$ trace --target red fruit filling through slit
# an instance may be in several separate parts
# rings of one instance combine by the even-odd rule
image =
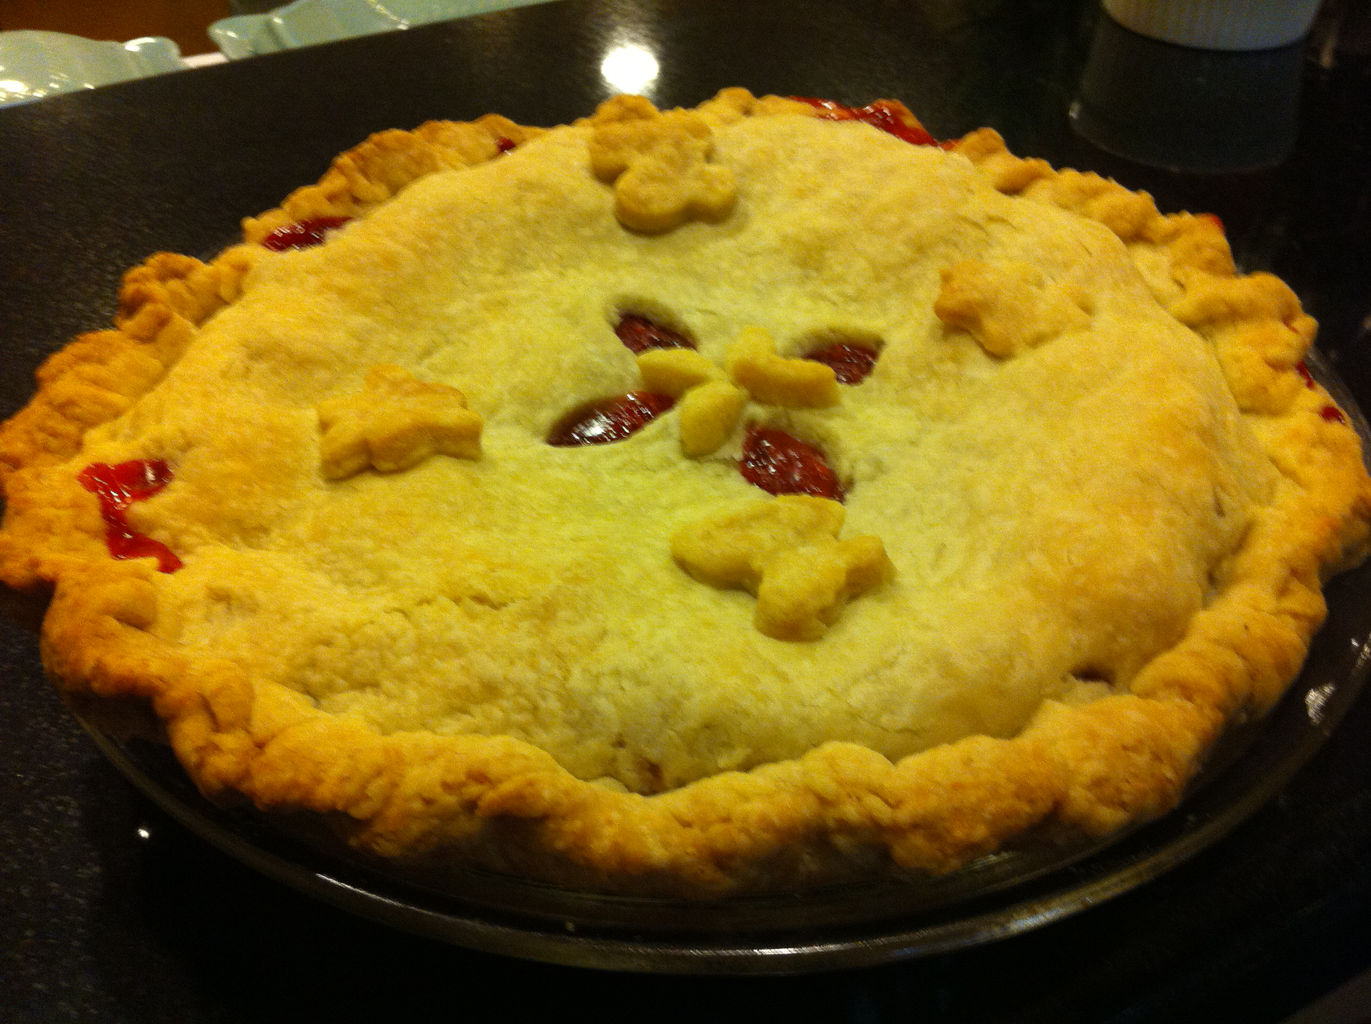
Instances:
[[[849,342],[835,342],[807,354],[805,358],[828,366],[834,370],[838,384],[853,385],[861,382],[872,372],[878,357],[876,350],[867,346]]]
[[[552,428],[547,439],[549,445],[560,447],[572,447],[611,443],[628,437],[674,405],[674,399],[669,396],[643,391],[636,391],[596,401],[572,411]]]
[[[127,510],[134,502],[146,499],[161,491],[173,478],[172,472],[165,460],[133,460],[113,465],[99,463],[88,466],[78,474],[79,483],[99,499],[102,518],[106,526],[106,545],[112,557],[120,560],[147,557],[157,558],[159,572],[170,573],[182,567],[182,562],[166,545],[134,530],[127,520]]]
[[[792,494],[806,494],[841,501],[844,496],[840,482],[821,451],[781,430],[753,426],[747,431],[739,464],[741,475],[750,483],[773,495]]]
[[[624,314],[615,326],[615,334],[625,346],[636,355],[652,349],[696,348],[695,343],[682,332],[658,323],[645,316],[634,314]]]
[[[829,100],[799,96],[790,98],[809,104],[817,109],[821,118],[838,121],[853,120],[868,124],[914,145],[924,145],[954,148],[956,141],[941,142],[921,127],[906,123],[898,107],[886,101],[878,100],[864,107],[852,107]]]
[[[267,249],[278,252],[288,250],[308,248],[322,244],[328,233],[348,222],[351,218],[343,217],[318,217],[304,220],[275,230],[260,243]]]
[[[1347,424],[1347,417],[1336,405],[1328,404],[1319,409],[1321,417],[1327,421],[1342,424]],[[1314,389],[1317,385],[1314,377],[1305,362],[1301,361],[1295,367],[1308,389]]]

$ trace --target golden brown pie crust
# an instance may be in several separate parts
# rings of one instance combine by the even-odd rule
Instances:
[[[127,412],[177,364],[207,322],[236,301],[272,230],[314,217],[362,217],[434,171],[480,165],[542,133],[493,116],[467,124],[439,123],[374,136],[336,159],[324,177],[243,226],[243,241],[207,263],[164,252],[125,275],[113,328],[81,337],[46,361],[33,402],[0,429],[0,466],[7,508],[0,540],[0,578],[18,590],[53,590],[41,640],[45,667],[73,695],[147,700],[188,773],[209,798],[322,816],[356,849],[398,862],[472,864],[594,889],[707,895],[804,884],[894,867],[914,873],[945,872],[1030,835],[1101,836],[1172,809],[1220,734],[1235,721],[1267,711],[1291,682],[1325,613],[1321,582],[1360,555],[1371,516],[1371,492],[1356,433],[1300,363],[1316,331],[1291,290],[1271,275],[1237,273],[1220,225],[1210,216],[1159,213],[1150,198],[1100,177],[1013,156],[991,129],[978,130],[952,144],[1000,193],[1078,214],[1107,228],[1125,244],[1159,304],[1211,345],[1236,403],[1277,472],[1272,501],[1252,521],[1226,566],[1222,587],[1191,617],[1181,637],[1141,667],[1119,691],[1080,704],[1047,699],[1017,736],[973,735],[891,760],[860,742],[829,740],[798,756],[642,794],[576,777],[545,750],[510,736],[381,729],[322,709],[304,693],[257,679],[233,660],[189,654],[155,634],[160,576],[149,559],[111,559],[97,501],[59,466],[80,465],[86,432]],[[738,212],[734,184],[709,162],[708,127],[768,116],[816,115],[811,104],[730,89],[693,111],[658,112],[640,98],[617,98],[583,124],[597,130],[589,168],[614,195],[624,229],[654,235],[691,222],[723,226]],[[968,262],[945,268],[937,315],[947,328],[975,338],[993,359],[1013,358],[1090,315],[1071,293],[1047,294],[1023,274]],[[476,457],[478,445],[460,394],[452,402],[463,457]],[[740,388],[705,369],[681,387],[711,386],[725,407]],[[695,444],[705,450],[729,429],[710,404]],[[357,440],[335,477],[359,471]],[[399,392],[419,386],[393,375]]]

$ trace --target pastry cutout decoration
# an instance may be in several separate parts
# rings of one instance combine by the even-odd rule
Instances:
[[[688,457],[696,458],[711,454],[722,446],[734,432],[749,398],[748,393],[725,380],[718,366],[692,348],[650,349],[637,356],[638,370],[646,388],[680,399],[679,426],[682,452]]]
[[[377,366],[368,373],[362,392],[324,401],[317,406],[321,429],[321,466],[324,476],[337,481],[371,468],[383,473],[405,470],[436,454],[475,460],[480,456],[481,416],[467,408],[464,394],[455,388],[419,380],[397,366]]]
[[[660,113],[646,103],[623,116],[627,119],[599,123],[588,145],[592,169],[600,180],[613,183],[616,216],[623,226],[636,231],[654,234],[666,232],[693,219],[715,222],[727,217],[736,199],[736,184],[731,170],[709,162],[713,148],[712,131],[703,118],[689,111],[677,110]]]
[[[1063,283],[1048,283],[1034,266],[1015,262],[991,263],[968,259],[943,269],[941,291],[934,304],[934,313],[947,326],[969,332],[989,356],[1006,359],[1065,333],[1088,328],[1092,319],[1087,298]]]
[[[675,343],[672,338],[685,336],[656,325],[646,317],[637,317],[629,336],[656,338],[659,331],[666,331],[666,342],[639,347],[624,341],[635,353],[642,384],[650,392],[681,400],[680,423],[682,451],[692,458],[716,452],[736,430],[748,401],[789,408],[828,408],[840,402],[840,385],[858,384],[870,374],[879,355],[876,346],[845,341],[830,342],[798,358],[780,356],[769,333],[760,327],[745,327],[728,353],[723,370],[696,350],[691,342]],[[834,486],[816,490],[807,487],[782,489],[771,493],[787,493],[797,490],[840,498],[835,477]],[[624,339],[622,324],[616,331]]]
[[[705,356],[692,349],[678,348],[657,348],[643,352],[635,358],[643,385],[650,390],[679,398],[692,388],[723,377],[719,367]]]
[[[803,495],[786,495],[709,517],[683,527],[671,539],[672,558],[692,577],[720,589],[742,588],[758,598],[753,623],[761,633],[779,640],[814,640],[826,633],[849,601],[892,577],[894,569],[879,538],[869,535],[838,540],[846,512],[837,501]]]
[[[788,358],[778,354],[774,342],[765,330],[757,327],[745,327],[726,358],[726,369],[731,379],[750,393],[760,403],[793,408],[826,408],[840,403],[840,395],[836,373],[832,366],[810,358]]]
[[[683,453],[692,458],[704,457],[718,450],[733,434],[747,404],[748,396],[745,391],[723,379],[713,379],[702,383],[688,391],[681,402],[679,417],[680,439]]]

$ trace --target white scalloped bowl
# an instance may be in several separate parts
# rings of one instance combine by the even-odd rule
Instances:
[[[218,20],[209,27],[208,34],[225,57],[232,60],[359,36],[543,2],[548,0],[297,0],[267,14],[241,15]]]
[[[47,96],[185,69],[177,44],[164,37],[142,37],[125,42],[103,41],[62,33],[32,30],[0,32],[0,105],[39,99]]]

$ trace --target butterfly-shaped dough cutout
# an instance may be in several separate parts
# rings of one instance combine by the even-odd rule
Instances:
[[[464,394],[453,387],[420,380],[397,366],[377,366],[370,370],[360,392],[323,401],[317,407],[322,433],[320,441],[322,473],[329,479],[344,479],[371,468],[381,472],[394,472],[412,467],[436,453],[469,460],[480,457],[482,418],[467,407]]]
[[[837,501],[805,495],[782,495],[710,516],[682,527],[671,539],[671,553],[678,564],[694,578],[721,589],[742,588],[758,598],[753,623],[761,633],[780,640],[813,640],[825,634],[849,601],[888,580],[895,572],[879,537],[865,535],[839,540],[846,510]]]

